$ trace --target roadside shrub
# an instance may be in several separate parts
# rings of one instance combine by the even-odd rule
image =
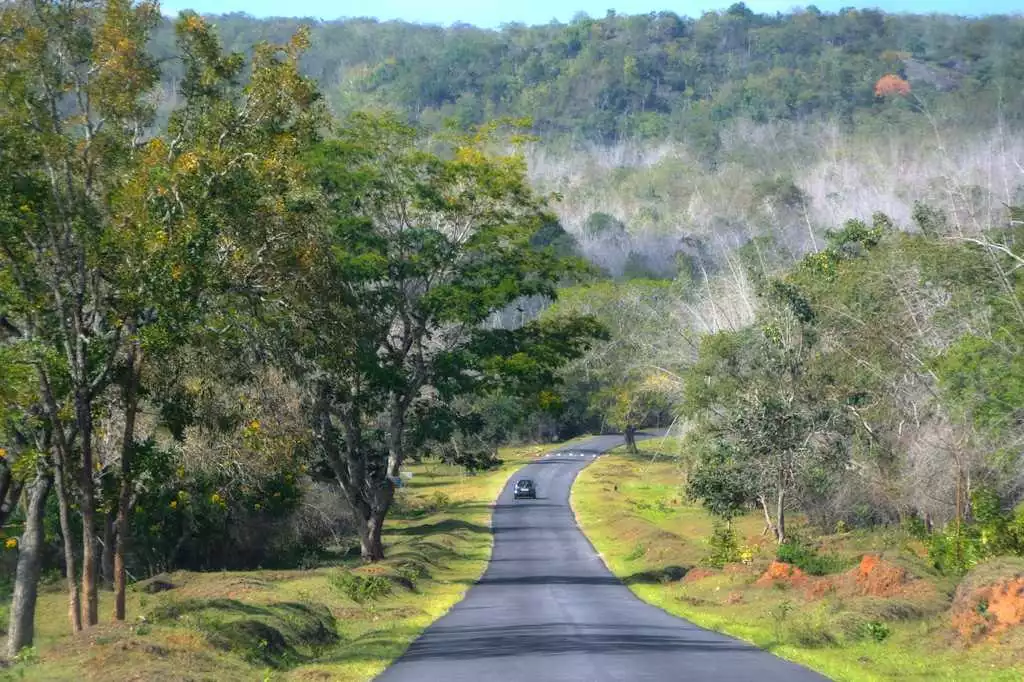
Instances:
[[[429,505],[433,512],[441,511],[450,506],[451,502],[450,496],[441,491],[436,491],[430,496]]]
[[[877,642],[882,642],[890,636],[891,632],[891,628],[885,623],[878,621],[871,621],[864,624],[864,630],[865,636]]]
[[[396,569],[396,574],[400,580],[407,584],[410,589],[414,589],[417,582],[424,578],[429,577],[429,572],[423,564],[415,561],[407,561],[400,564]]]
[[[1024,556],[1024,504],[1019,505],[1012,513],[1004,511],[998,495],[990,489],[980,487],[971,495],[973,519],[969,522],[951,523],[942,531],[935,533],[927,539],[928,556],[934,567],[944,573],[956,575],[963,575],[984,559],[999,556]]]
[[[846,565],[840,557],[833,554],[821,554],[813,547],[797,536],[792,536],[777,547],[776,554],[777,560],[796,566],[809,575],[819,576],[842,571]]]
[[[716,522],[711,535],[708,539],[709,553],[704,559],[703,564],[720,569],[727,563],[734,562],[740,560],[740,552],[735,533],[730,524]]]
[[[768,615],[771,619],[775,641],[780,643],[783,639],[784,633],[788,617],[793,608],[792,603],[787,600],[781,602],[768,611]]]
[[[630,552],[629,554],[625,556],[625,561],[633,561],[638,559],[643,556],[646,552],[646,546],[643,544],[638,542]]]
[[[328,582],[334,588],[356,603],[373,602],[391,594],[393,585],[385,576],[377,575],[364,576],[354,573],[346,569],[328,575]]]

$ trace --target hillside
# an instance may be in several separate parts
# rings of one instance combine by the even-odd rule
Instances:
[[[611,273],[675,278],[682,257],[692,270],[724,268],[727,253],[754,237],[769,237],[792,259],[821,245],[826,231],[853,217],[867,219],[878,209],[907,224],[918,200],[942,209],[973,226],[1001,218],[1003,206],[1021,203],[1017,165],[1024,143],[1018,133],[1024,117],[1024,39],[1024,18],[886,14],[869,9],[822,13],[812,7],[790,14],[756,15],[740,4],[693,19],[669,13],[592,19],[582,15],[570,23],[485,30],[465,25],[441,27],[363,19],[324,22],[299,19],[256,19],[238,14],[211,17],[226,49],[249,53],[256,41],[285,42],[302,24],[311,26],[310,47],[301,60],[302,71],[315,79],[336,115],[367,108],[392,110],[428,129],[440,129],[450,119],[463,128],[504,116],[529,118],[539,141],[527,150],[532,181],[538,189],[561,195],[552,207],[588,257]],[[173,90],[180,75],[176,60],[164,59],[164,109],[177,103]],[[174,54],[172,29],[167,23],[156,30],[151,47],[162,59]],[[905,79],[909,90],[878,96],[876,85],[886,73]]]
[[[923,124],[926,119],[986,126],[1000,118],[1008,124],[1024,123],[1024,18],[995,16],[973,19],[936,15],[891,15],[872,10],[846,10],[834,15],[810,8],[791,14],[757,15],[740,3],[726,11],[689,18],[667,13],[594,19],[582,15],[570,23],[539,26],[509,25],[495,31],[460,24],[445,28],[404,23],[357,20],[317,22],[298,19],[258,20],[239,14],[211,17],[228,49],[248,52],[255,41],[285,42],[300,24],[312,24],[312,47],[303,59],[303,71],[316,79],[337,114],[371,105],[396,109],[432,128],[451,116],[465,127],[500,116],[530,117],[540,135],[606,143],[638,138],[687,140],[709,155],[718,150],[717,128],[725,121],[747,118],[756,122],[834,118],[848,125],[878,120]],[[894,107],[875,98],[876,81],[887,73],[908,79],[913,96]],[[169,25],[155,35],[158,54],[168,55],[172,43]]]

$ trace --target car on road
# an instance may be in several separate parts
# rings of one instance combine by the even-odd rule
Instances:
[[[536,499],[536,488],[533,481],[529,479],[520,479],[515,484],[513,492],[514,499],[527,498]]]

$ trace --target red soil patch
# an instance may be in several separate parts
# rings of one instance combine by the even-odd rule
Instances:
[[[859,596],[924,598],[934,594],[934,586],[926,581],[915,579],[908,575],[906,570],[875,555],[865,555],[858,566],[841,575],[812,579],[807,586],[806,595],[808,599],[818,599],[834,593],[850,596]]]
[[[683,583],[692,583],[715,575],[715,571],[707,569],[695,568],[686,573],[683,579]]]
[[[897,596],[905,593],[905,586],[910,582],[905,569],[883,560],[879,557],[874,555],[864,555],[858,567],[850,571],[847,575],[853,578],[853,591],[857,594],[864,596],[873,596],[888,597]]]
[[[1024,623],[1024,576],[997,582],[967,591],[962,588],[958,590],[954,604],[951,620],[954,628],[962,638],[969,642],[996,635],[1010,628]]]
[[[779,583],[785,583],[796,586],[806,584],[808,579],[805,573],[801,569],[786,563],[777,560],[772,562],[770,566],[761,577],[754,583],[759,586],[769,586]]]

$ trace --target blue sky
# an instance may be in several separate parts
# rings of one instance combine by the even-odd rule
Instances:
[[[554,18],[565,23],[577,12],[584,11],[594,17],[603,17],[611,7],[623,15],[665,10],[688,16],[699,16],[702,11],[727,8],[733,1],[704,0],[685,2],[646,0],[505,0],[496,2],[487,0],[293,0],[283,3],[279,0],[165,0],[162,4],[164,13],[172,15],[183,9],[190,8],[205,13],[244,12],[257,17],[276,16],[314,17],[322,19],[372,16],[383,20],[395,19],[448,25],[458,21],[495,28],[503,23],[520,22],[531,24],[546,23]],[[1024,9],[1023,0],[880,0],[864,3],[848,0],[822,0],[813,4],[823,11],[834,11],[846,6],[875,7],[891,12],[938,12],[967,15],[1019,13]],[[788,0],[748,0],[747,5],[757,13],[785,12],[792,8],[812,3],[799,3]]]

